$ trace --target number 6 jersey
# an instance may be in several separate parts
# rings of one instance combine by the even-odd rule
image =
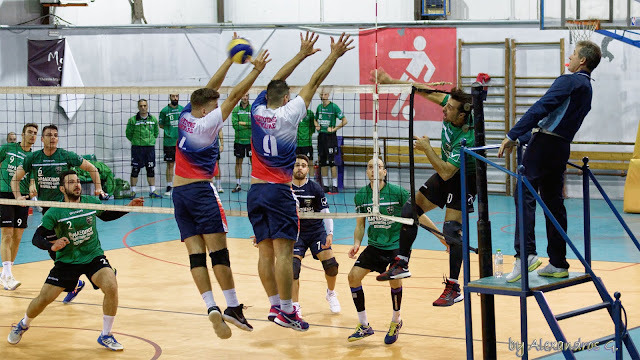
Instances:
[[[296,148],[298,124],[307,114],[306,104],[303,99],[299,96],[277,109],[271,109],[267,107],[266,91],[262,91],[253,104],[251,112],[252,132],[251,142],[252,148],[252,177],[271,183],[291,183],[293,171],[296,158]]]

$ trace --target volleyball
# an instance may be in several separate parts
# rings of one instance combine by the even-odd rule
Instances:
[[[234,63],[242,64],[247,62],[253,53],[253,49],[250,42],[246,39],[242,38],[236,38],[232,39],[228,46],[227,50],[230,58]]]

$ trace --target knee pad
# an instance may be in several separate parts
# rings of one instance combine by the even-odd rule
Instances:
[[[339,265],[335,258],[336,257],[333,257],[327,260],[322,260],[321,262],[325,272],[325,274],[332,277],[337,276],[338,272],[338,267]]]
[[[411,200],[409,200],[403,205],[401,213],[401,217],[406,218],[413,218]],[[420,206],[416,205],[416,209],[417,217],[419,217],[424,214],[424,212]]]
[[[133,167],[131,173],[131,177],[137,178],[139,174],[140,170],[140,168]]]
[[[191,254],[189,255],[190,263],[190,268],[193,269],[197,267],[206,267],[206,254],[202,253],[197,253],[199,254]]]
[[[153,178],[154,176],[155,178],[155,169],[156,168],[147,166],[146,169],[147,173],[147,177]]]
[[[212,262],[212,266],[220,265],[224,265],[225,266],[230,267],[229,253],[227,248],[212,252],[210,252],[209,255],[211,258]]]
[[[443,234],[449,237],[444,240],[451,246],[462,246],[462,236],[460,232],[462,228],[462,224],[457,221],[446,221],[443,226]],[[455,241],[451,240],[455,238]]]
[[[301,259],[294,257],[293,260],[293,279],[298,281],[300,273],[301,269]]]

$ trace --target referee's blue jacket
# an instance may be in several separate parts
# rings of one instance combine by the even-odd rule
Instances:
[[[571,74],[563,75],[557,78],[547,92],[533,105],[529,109],[508,133],[507,137],[511,140],[515,140],[531,131],[534,127],[538,127],[544,130],[571,142],[579,129],[585,117],[591,109],[592,91],[590,74],[584,70]]]

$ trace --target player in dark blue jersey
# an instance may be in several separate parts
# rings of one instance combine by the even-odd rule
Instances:
[[[326,298],[332,313],[339,313],[341,309],[335,290],[336,279],[338,272],[338,265],[331,248],[333,237],[333,219],[301,219],[299,237],[294,245],[293,266],[293,289],[292,298],[295,306],[298,310],[298,316],[302,317],[299,302],[299,278],[301,267],[301,262],[309,248],[314,259],[320,260],[324,269],[327,286]],[[292,189],[299,203],[299,213],[305,213],[316,212],[329,213],[326,196],[321,186],[307,178],[309,170],[309,158],[304,155],[297,155],[294,167]]]

